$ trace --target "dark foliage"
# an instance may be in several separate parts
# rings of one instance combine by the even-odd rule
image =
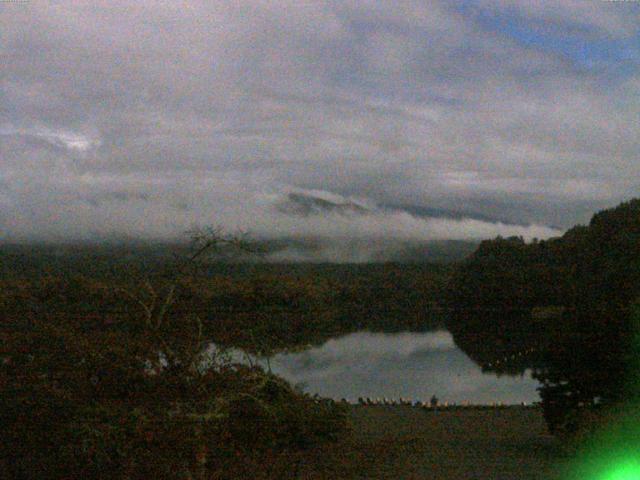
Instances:
[[[235,263],[215,261],[203,263],[181,274],[172,311],[198,316],[209,326],[210,340],[222,345],[241,347],[256,353],[298,348],[320,343],[332,337],[360,330],[393,332],[402,330],[423,331],[443,328],[445,321],[441,301],[444,283],[451,266],[429,264],[291,264]],[[167,283],[167,272],[172,270],[173,256],[184,256],[184,247],[174,247],[170,254],[148,249],[101,246],[76,252],[63,248],[43,247],[31,255],[19,247],[4,247],[1,251],[3,275],[0,284],[8,296],[6,308],[22,301],[8,294],[19,288],[38,309],[54,309],[60,314],[85,315],[89,318],[107,318],[114,322],[140,310],[138,302],[122,293],[136,289],[147,276],[156,284]],[[100,296],[88,286],[98,284],[105,294]]]
[[[3,281],[0,293],[0,473],[11,479],[191,479],[284,478],[292,477],[299,452],[337,439],[347,428],[343,408],[331,401],[321,401],[293,389],[286,382],[258,368],[233,363],[224,356],[206,349],[217,333],[216,323],[203,319],[189,295],[189,277],[181,266],[169,276],[117,283],[80,275],[56,275]]]
[[[627,394],[630,359],[637,354],[631,341],[634,335],[631,311],[635,300],[640,298],[640,200],[634,200],[595,215],[588,226],[575,227],[560,238],[526,244],[521,238],[498,239],[482,243],[472,257],[459,267],[451,279],[447,289],[448,305],[453,309],[447,323],[458,345],[487,369],[503,373],[517,373],[531,367],[542,384],[540,392],[547,420],[552,430],[560,426],[568,412],[586,405],[617,402]]]

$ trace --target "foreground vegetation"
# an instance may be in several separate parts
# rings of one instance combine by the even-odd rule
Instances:
[[[2,251],[0,297],[0,469],[13,479],[170,478],[295,478],[307,453],[346,436],[345,406],[306,395],[259,367],[233,364],[225,349],[240,348],[248,354],[268,355],[280,350],[301,348],[353,330],[425,330],[445,324],[437,304],[447,267],[435,265],[280,265],[220,262],[222,252],[253,254],[252,245],[214,230],[195,231],[190,245],[159,254],[140,255],[140,249],[119,245],[77,251],[47,247],[31,251],[19,246],[5,246]]]
[[[589,226],[572,228],[562,238],[526,243],[520,237],[483,242],[468,260],[456,266],[422,264],[332,265],[279,265],[207,261],[206,253],[233,250],[252,253],[250,245],[214,230],[196,232],[189,250],[181,246],[167,255],[139,257],[125,246],[74,253],[44,249],[31,255],[20,247],[3,247],[0,271],[0,469],[14,479],[169,478],[326,478],[326,472],[341,473],[329,478],[402,478],[442,472],[441,478],[462,478],[460,458],[491,458],[492,441],[460,444],[461,452],[443,445],[497,419],[449,415],[446,420],[418,420],[412,410],[410,423],[386,411],[354,409],[304,394],[259,367],[234,364],[225,351],[238,347],[250,355],[269,355],[281,350],[303,348],[334,336],[362,329],[377,331],[425,330],[447,326],[459,346],[487,371],[515,375],[530,367],[541,382],[542,413],[551,431],[561,437],[594,433],[622,404],[640,398],[638,385],[640,328],[640,199],[595,215]],[[495,430],[482,430],[489,440],[503,427],[513,428],[523,418],[501,417]],[[511,455],[518,435],[506,434],[494,454]],[[356,440],[349,428],[384,436],[379,443]],[[384,437],[399,425],[406,425],[410,436]],[[425,430],[440,432],[439,440],[430,439]],[[455,460],[442,468],[442,454]],[[480,478],[496,475],[478,470]]]
[[[15,279],[5,284],[0,302],[0,470],[11,479],[74,479],[109,478],[132,479],[165,478],[295,478],[298,455],[313,446],[337,440],[345,429],[344,408],[330,401],[315,399],[290,387],[286,382],[260,369],[231,363],[220,348],[212,352],[209,346],[219,329],[198,310],[185,309],[190,295],[185,281],[196,257],[217,243],[230,244],[233,239],[197,237],[193,255],[161,277],[143,279],[141,284],[111,285],[95,278],[42,278],[30,283]]]

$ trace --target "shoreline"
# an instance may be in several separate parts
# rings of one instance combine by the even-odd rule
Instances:
[[[439,479],[443,480],[478,479],[518,480],[522,479],[549,480],[557,478],[563,456],[558,440],[548,433],[539,406],[524,407],[520,405],[480,408],[423,409],[404,405],[350,405],[347,409],[351,431],[348,437],[333,445],[311,452],[301,461],[304,465],[299,478],[312,479]]]

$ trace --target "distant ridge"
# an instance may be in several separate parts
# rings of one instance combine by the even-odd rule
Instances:
[[[292,192],[287,195],[286,200],[277,206],[278,210],[284,213],[305,216],[327,212],[335,212],[343,214],[359,214],[361,215],[373,212],[372,210],[351,200],[341,199],[331,200],[304,193]]]
[[[365,215],[384,212],[405,213],[418,218],[441,218],[458,220],[469,219],[492,223],[527,227],[532,224],[528,222],[518,222],[502,217],[483,214],[466,210],[458,210],[403,203],[384,203],[376,205],[369,205],[334,194],[322,196],[306,192],[289,192],[284,200],[277,205],[277,209],[283,213],[292,215],[307,216],[325,213],[335,213],[347,215]]]
[[[527,227],[532,224],[529,222],[519,222],[503,217],[492,216],[466,210],[456,210],[407,204],[388,203],[380,205],[382,209],[390,211],[399,211],[408,213],[413,216],[421,218],[442,218],[458,220],[469,219],[492,223],[501,223],[506,225],[510,225]],[[550,228],[556,228],[550,225],[549,225]]]

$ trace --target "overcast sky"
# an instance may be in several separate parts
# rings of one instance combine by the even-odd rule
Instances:
[[[475,238],[510,232],[542,237],[589,217],[592,211],[640,194],[640,2],[587,0],[537,1],[482,0],[466,1],[373,0],[117,1],[101,2],[21,0],[0,2],[0,239],[85,238],[95,235],[172,236],[195,224],[219,224],[269,236],[301,234],[404,236],[414,238]],[[309,190],[374,204],[399,203],[468,212],[533,224],[527,229],[477,221],[417,219],[405,214],[376,213],[362,219],[331,214],[296,219],[276,208],[287,192]]]

